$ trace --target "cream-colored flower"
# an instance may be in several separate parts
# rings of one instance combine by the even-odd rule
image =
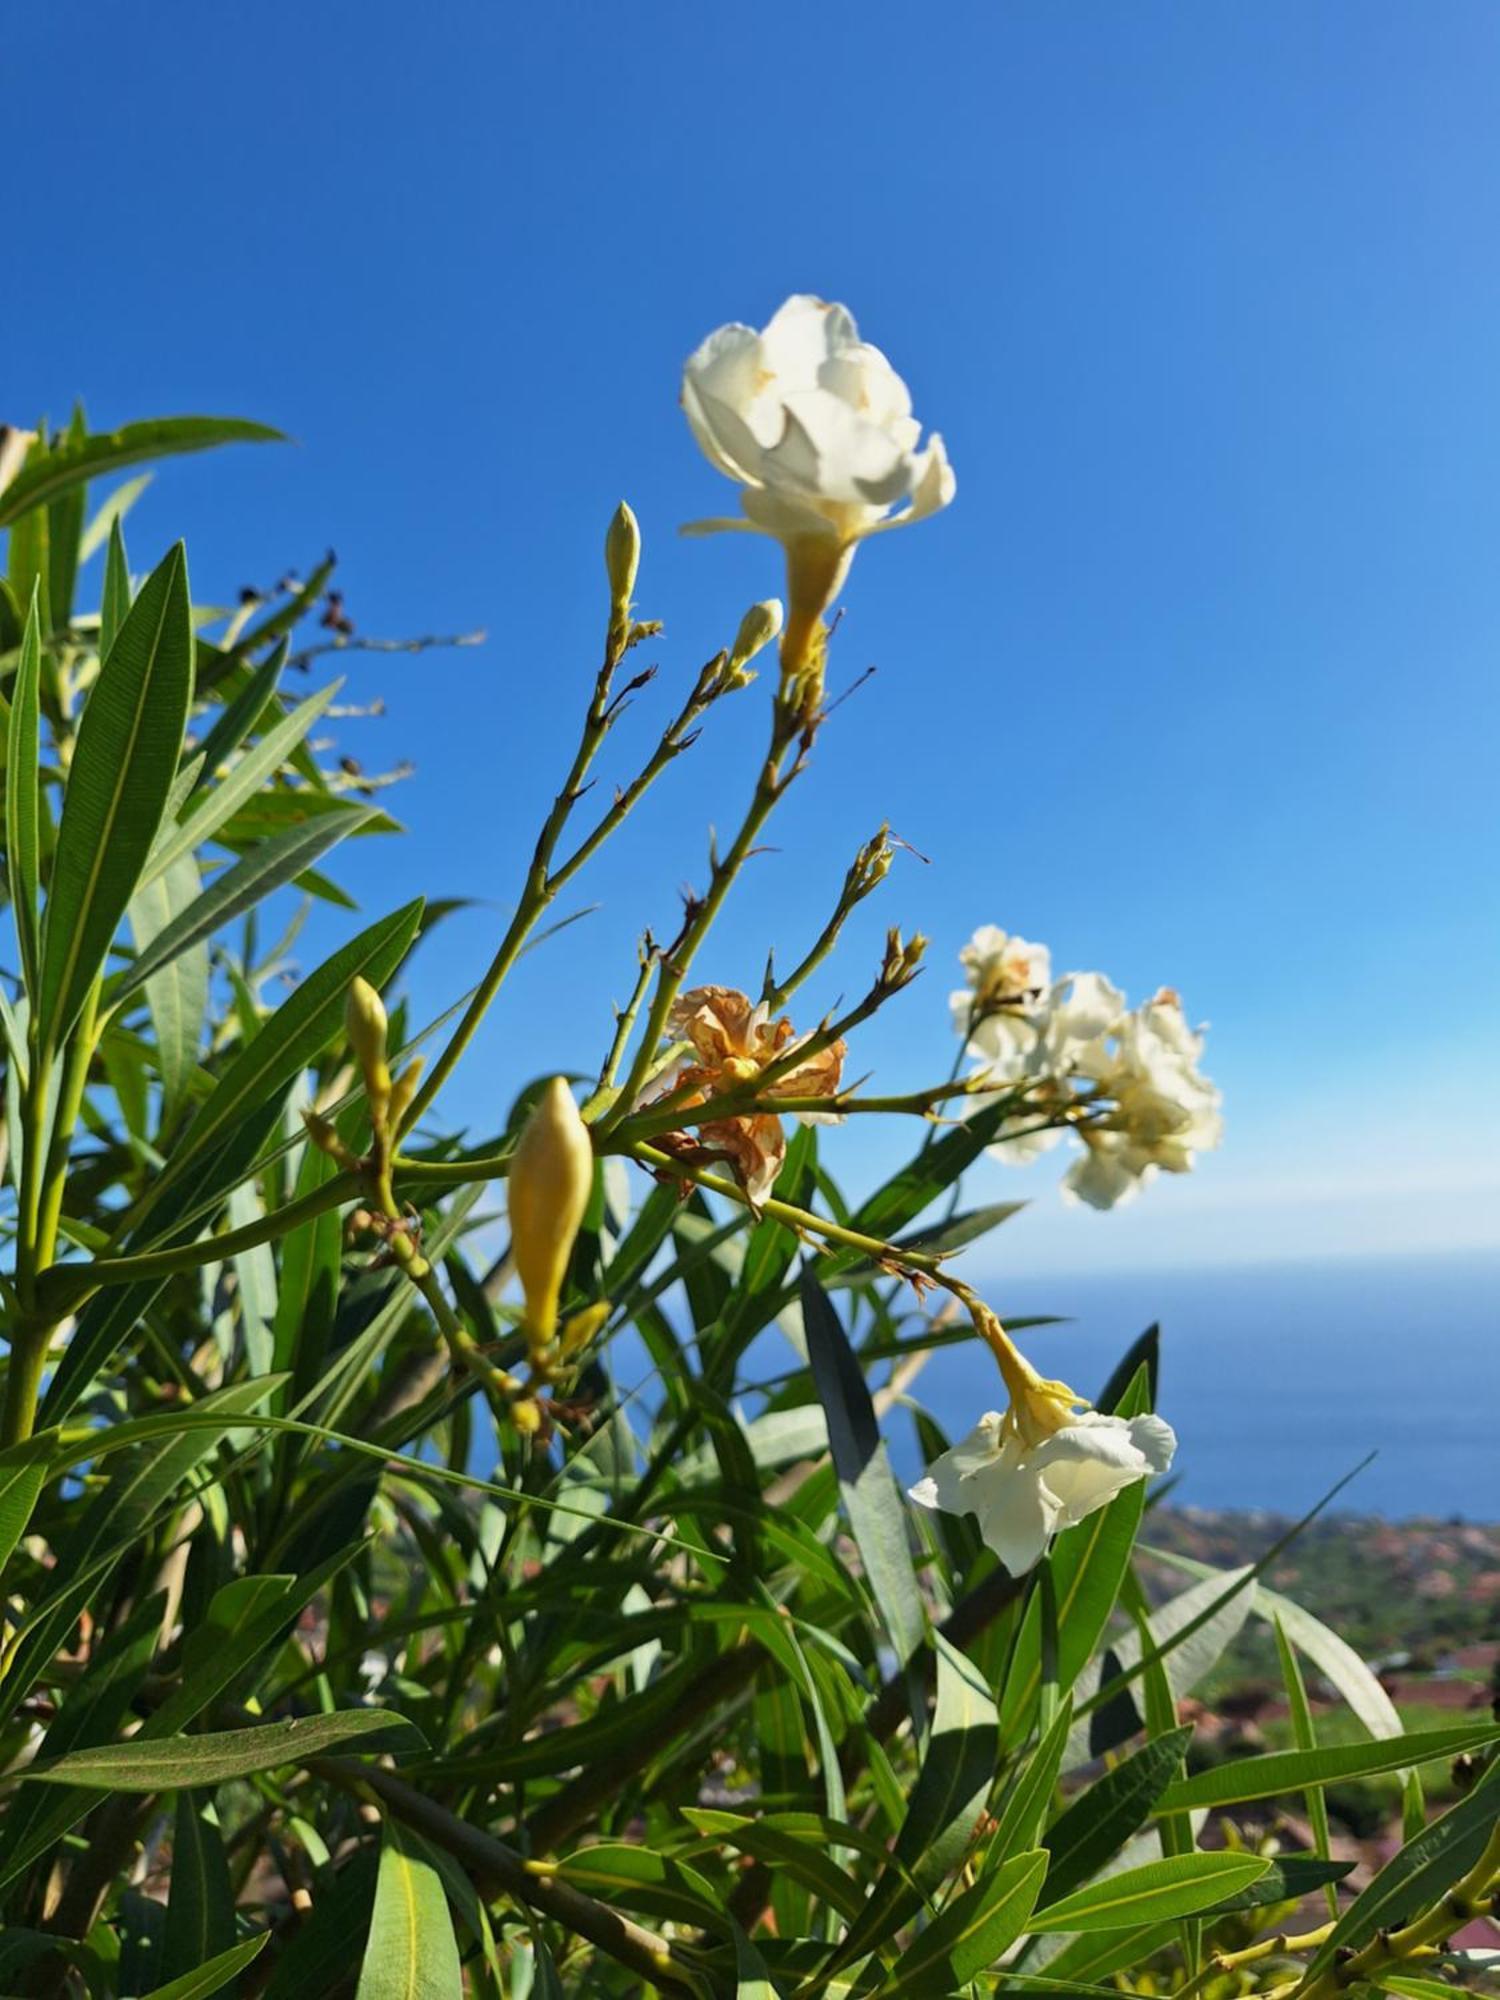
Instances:
[[[1127,1420],[1088,1410],[1078,1412],[1034,1446],[1006,1426],[1010,1414],[986,1413],[968,1436],[934,1462],[926,1476],[910,1489],[910,1499],[925,1507],[975,1515],[984,1541],[1013,1575],[1024,1574],[1041,1559],[1053,1534],[1082,1520],[1137,1481],[1168,1469],[1177,1443],[1170,1425],[1152,1414]]]
[[[991,1310],[970,1294],[969,1303],[976,1330],[997,1359],[1011,1399],[1005,1413],[987,1412],[968,1436],[936,1460],[908,1496],[919,1505],[954,1513],[973,1513],[986,1543],[1013,1575],[1023,1574],[1041,1559],[1052,1534],[1087,1517],[1132,1483],[1168,1468],[1177,1442],[1170,1426],[1153,1414],[1127,1419],[1095,1412],[1064,1382],[1042,1378],[1021,1353]]]
[[[667,1134],[656,1142],[665,1150],[686,1156],[706,1154],[724,1157],[752,1202],[759,1204],[770,1194],[785,1157],[785,1137],[780,1116],[765,1110],[704,1119],[686,1115],[722,1096],[753,1086],[763,1098],[832,1097],[838,1093],[846,1049],[841,1039],[815,1051],[760,1088],[764,1070],[795,1055],[800,1041],[789,1018],[772,1019],[766,1003],[752,1003],[744,992],[719,986],[705,986],[682,993],[669,1014],[669,1032],[690,1044],[695,1058],[668,1079],[665,1094],[679,1094],[685,1124],[696,1128],[696,1141],[686,1131]],[[798,1113],[805,1123],[839,1123],[837,1113]]]
[[[1026,1164],[1051,1145],[1066,1125],[1084,1149],[1062,1179],[1063,1196],[1104,1210],[1128,1200],[1159,1171],[1185,1172],[1223,1137],[1219,1092],[1199,1070],[1204,1034],[1188,1026],[1177,993],[1165,988],[1131,1012],[1121,991],[1099,972],[1069,972],[1052,982],[1049,951],[993,926],[983,926],[960,953],[968,984],[951,996],[952,1017],[973,1061],[971,1110],[976,1113],[1006,1094],[1018,1102],[986,1151],[1009,1164]]]
[[[1188,1028],[1177,994],[1165,989],[1121,1020],[1108,1044],[1096,1044],[1079,1060],[1078,1067],[1114,1105],[1100,1123],[1079,1133],[1088,1150],[1063,1179],[1064,1195],[1100,1209],[1117,1206],[1159,1172],[1190,1172],[1199,1153],[1218,1147],[1223,1129],[1220,1093],[1197,1067],[1205,1041],[1201,1032]]]
[[[856,545],[867,536],[935,514],[953,499],[956,484],[941,439],[935,432],[923,447],[906,386],[880,350],[861,340],[848,309],[805,294],[790,297],[761,332],[734,322],[712,333],[686,362],[681,401],[695,437],[713,466],[741,485],[744,518],[715,518],[689,524],[688,533],[743,530],[766,532],[786,545],[790,605],[781,656],[790,670],[807,666],[822,614],[841,586]]]
[[[1008,1031],[1017,1020],[1028,1016],[1052,984],[1050,950],[993,925],[981,926],[959,953],[967,984],[949,996],[955,1029],[968,1035],[971,1052],[983,1055],[1009,1038]]]

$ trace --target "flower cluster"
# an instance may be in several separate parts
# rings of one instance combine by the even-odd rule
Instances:
[[[1064,1196],[1104,1210],[1130,1198],[1160,1170],[1181,1174],[1192,1167],[1198,1153],[1218,1146],[1222,1132],[1219,1092],[1199,1068],[1205,1037],[1187,1024],[1178,994],[1166,988],[1132,1010],[1121,991],[1098,972],[1072,972],[1054,980],[1047,948],[989,926],[979,929],[960,955],[969,983],[951,997],[954,1019],[974,1063],[973,1082],[1016,1099],[1016,1110],[1001,1126],[991,1154],[1013,1163],[1028,1162],[1070,1130],[1084,1148],[1063,1179]]]
[[[837,1094],[846,1050],[842,1039],[811,1050],[804,1061],[796,1060],[798,1048],[810,1044],[811,1037],[798,1037],[788,1017],[771,1018],[769,1007],[734,989],[712,985],[689,990],[675,1001],[668,1023],[670,1032],[689,1045],[694,1059],[675,1072],[658,1098],[687,1112],[751,1087],[764,1098],[829,1097]],[[669,1133],[658,1142],[664,1150],[695,1157],[723,1157],[752,1203],[759,1205],[770,1194],[785,1157],[785,1137],[780,1117],[764,1110],[684,1121],[697,1127],[696,1143],[685,1133]],[[838,1123],[836,1113],[801,1113],[807,1123]]]

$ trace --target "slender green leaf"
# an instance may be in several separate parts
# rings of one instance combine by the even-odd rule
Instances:
[[[422,1841],[393,1819],[385,1819],[374,1908],[357,1991],[357,2000],[463,2000],[464,1989],[457,1944],[441,1876]]]
[[[1322,1745],[1312,1750],[1295,1749],[1236,1759],[1173,1784],[1158,1800],[1156,1811],[1188,1810],[1234,1804],[1302,1791],[1312,1785],[1323,1785],[1382,1774],[1482,1749],[1500,1739],[1500,1724],[1489,1720],[1410,1734],[1380,1741]]]
[[[1039,1852],[1023,1852],[1014,1857],[951,1900],[900,1958],[880,1991],[895,2000],[935,2000],[936,1995],[953,1993],[981,1975],[1027,1927],[1046,1869],[1046,1856]]]
[[[154,475],[145,473],[123,482],[109,493],[101,503],[88,523],[81,538],[79,550],[80,563],[88,562],[101,546],[105,545],[151,483]]]
[[[834,1830],[821,1816],[806,1815],[810,1827],[805,1835],[796,1830],[735,1814],[685,1809],[684,1816],[695,1828],[793,1877],[832,1909],[849,1920],[856,1916],[865,1898],[860,1884],[835,1858],[834,1850],[845,1841],[845,1829]]]
[[[221,832],[244,805],[255,799],[263,786],[282,768],[341,686],[335,681],[308,698],[282,718],[243,754],[219,782],[190,793],[179,818],[164,827],[144,873],[148,881],[171,866],[180,855],[191,853]],[[228,752],[216,746],[212,732],[203,747],[200,783],[213,774],[217,760]],[[273,686],[279,659],[273,658],[262,670]],[[221,722],[234,723],[238,704],[235,710],[226,710]],[[364,820],[376,818],[376,808],[365,809]]]
[[[1195,1853],[1165,1858],[1106,1877],[1034,1913],[1026,1927],[1031,1932],[1076,1933],[1125,1929],[1195,1913],[1240,1892],[1265,1875],[1271,1863],[1259,1857],[1225,1852]]]
[[[43,929],[39,1046],[59,1048],[101,969],[157,832],[176,769],[191,691],[193,642],[185,558],[178,544],[143,587],[105,661],[84,709],[69,775]]]
[[[1274,1620],[1275,1638],[1287,1697],[1295,1747],[1305,1751],[1317,1748],[1317,1736],[1301,1670],[1281,1619],[1277,1616]],[[1316,1854],[1327,1862],[1331,1854],[1331,1832],[1326,1798],[1322,1789],[1314,1786],[1305,1795],[1306,1810],[1313,1833]],[[1331,1886],[1326,1893],[1330,1916],[1336,1919],[1339,1913],[1337,1896]]]
[[[57,1432],[49,1430],[0,1451],[0,1574],[26,1530],[39,1495],[48,1478],[57,1442]]]
[[[1356,1863],[1304,1855],[1280,1855],[1273,1858],[1266,1874],[1254,1883],[1214,1905],[1206,1914],[1212,1917],[1283,1902],[1298,1902],[1320,1890],[1333,1894],[1333,1886],[1351,1872]]]
[[[1065,1694],[1050,1726],[1015,1777],[1005,1795],[990,1851],[998,1860],[1036,1847],[1058,1778],[1071,1724],[1071,1697]]]
[[[804,1329],[813,1377],[827,1417],[830,1448],[856,1544],[898,1661],[904,1665],[922,1644],[927,1623],[911,1551],[907,1507],[895,1482],[865,1379],[835,1311],[806,1266],[800,1282]]]
[[[206,943],[176,951],[157,971],[144,975],[145,998],[155,1035],[155,1053],[163,1090],[162,1125],[169,1126],[197,1070],[200,1043],[209,999],[210,969]],[[129,906],[129,919],[138,954],[143,955],[199,902],[202,892],[197,866],[191,855],[181,856],[167,872],[138,886]]]
[[[1188,1726],[1152,1739],[1085,1789],[1051,1826],[1043,1837],[1051,1859],[1043,1900],[1050,1907],[1090,1880],[1144,1823],[1180,1768],[1193,1732]]]
[[[162,1971],[170,1978],[196,1970],[235,1945],[234,1896],[212,1793],[183,1790],[177,1795],[167,1919],[163,1939]]]
[[[99,475],[139,463],[234,442],[284,441],[281,433],[259,424],[231,418],[186,416],[132,423],[113,431],[62,441],[43,458],[30,462],[0,494],[0,527],[6,527],[32,510]]]
[[[39,694],[41,643],[38,595],[33,589],[11,695],[6,768],[6,826],[9,887],[24,982],[29,992],[35,992],[38,974],[38,905],[40,889]]]
[[[116,1005],[183,952],[198,944],[301,873],[321,855],[374,816],[371,807],[349,807],[293,828],[257,846],[217,877],[197,899],[181,911],[157,934],[122,978],[112,995]]]
[[[45,1768],[33,1767],[28,1775],[39,1782],[82,1785],[123,1792],[149,1792],[217,1784],[318,1756],[341,1744],[358,1744],[362,1738],[380,1738],[380,1748],[420,1749],[422,1736],[404,1717],[369,1709],[355,1709],[226,1731],[204,1733],[161,1741],[131,1740],[74,1752]]]
[[[1400,1849],[1342,1914],[1311,1963],[1310,1973],[1320,1972],[1344,1949],[1360,1950],[1382,1929],[1396,1928],[1437,1903],[1467,1871],[1476,1865],[1500,1820],[1500,1759],[1493,1759],[1472,1791]]]
[[[71,620],[85,509],[85,488],[79,483],[58,494],[48,505],[49,606],[54,630],[65,631]],[[54,456],[64,456],[78,449],[88,434],[81,407],[76,407],[68,429],[54,450]]]
[[[359,934],[307,977],[232,1061],[174,1149],[171,1159],[152,1186],[151,1205],[192,1170],[201,1173],[204,1153],[224,1140],[225,1132],[280,1093],[331,1043],[341,1029],[348,988],[357,974],[378,988],[387,984],[415,934],[423,908],[420,900],[407,904]]]
[[[143,2000],[204,2000],[223,1991],[259,1954],[270,1939],[270,1931],[263,1931],[219,1955],[211,1961],[154,1989]]]
[[[735,2000],[781,2000],[782,1989],[775,1984],[761,1954],[736,1923],[733,1935],[735,1954]]]
[[[929,1894],[958,1866],[969,1850],[993,1779],[998,1745],[998,1728],[992,1694],[975,1664],[935,1632],[933,1640],[937,1655],[937,1694],[932,1731],[889,1867],[877,1880],[866,1906],[839,1950],[837,1962],[845,1964],[879,1946],[909,1917],[920,1898],[907,1882]]]
[[[681,1922],[727,1934],[728,1924],[717,1896],[703,1875],[689,1864],[638,1845],[621,1842],[604,1842],[575,1851],[558,1865],[558,1876],[596,1897],[663,1920]]]
[[[101,603],[99,641],[99,651],[101,659],[110,653],[132,603],[131,580],[122,528],[117,520],[110,528]]]

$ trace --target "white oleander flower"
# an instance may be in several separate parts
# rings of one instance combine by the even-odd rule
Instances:
[[[681,401],[694,435],[711,464],[741,485],[744,518],[715,518],[688,524],[689,534],[741,529],[769,534],[786,545],[790,607],[781,655],[789,670],[807,666],[823,611],[841,586],[856,545],[870,535],[924,518],[950,504],[956,485],[940,436],[933,432],[924,447],[907,388],[880,350],[862,340],[847,308],[807,295],[790,297],[761,332],[735,322],[720,328],[703,342],[684,366]]]
[[[1199,1153],[1218,1146],[1223,1128],[1220,1093],[1197,1067],[1204,1044],[1203,1034],[1188,1027],[1177,995],[1166,988],[1118,1023],[1110,1046],[1087,1051],[1078,1066],[1115,1104],[1101,1125],[1079,1130],[1087,1151],[1063,1179],[1064,1195],[1100,1209],[1118,1206],[1160,1171],[1190,1172]]]
[[[1007,1164],[1026,1164],[1054,1144],[1063,1127],[1071,1128],[1083,1149],[1061,1182],[1064,1198],[1106,1210],[1130,1199],[1159,1171],[1184,1172],[1223,1138],[1219,1092],[1199,1070],[1204,1034],[1188,1026],[1177,993],[1165,988],[1131,1012],[1122,991],[1100,973],[1074,971],[1052,981],[1049,950],[993,926],[982,926],[960,953],[968,984],[950,997],[954,1023],[972,1059],[970,1105],[978,1112],[1008,1094],[1016,1104],[986,1151]]]
[[[1028,1017],[1052,984],[1050,949],[1007,932],[995,925],[981,926],[958,954],[968,983],[949,997],[956,1030],[969,1034],[969,1049],[976,1054],[1000,1053],[1007,1043],[1025,1039]]]
[[[1149,1414],[1126,1419],[1093,1411],[1066,1384],[1042,1379],[1014,1346],[993,1314],[976,1301],[973,1308],[976,1327],[996,1355],[1012,1399],[1005,1413],[987,1412],[968,1436],[938,1458],[908,1494],[917,1505],[976,1517],[983,1539],[1013,1575],[1023,1574],[1041,1559],[1053,1534],[1086,1518],[1131,1484],[1168,1469],[1177,1446],[1174,1432],[1163,1419]]]
[[[1053,1534],[1084,1519],[1131,1484],[1168,1469],[1175,1450],[1175,1434],[1165,1421],[1149,1414],[1128,1420],[1084,1410],[1033,1449],[1005,1432],[1005,1417],[990,1411],[967,1437],[933,1463],[927,1476],[909,1491],[919,1506],[975,1515],[983,1539],[1013,1576],[1023,1574],[1041,1559]]]

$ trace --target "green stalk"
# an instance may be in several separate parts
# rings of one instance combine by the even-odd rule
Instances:
[[[660,957],[657,984],[640,1045],[614,1109],[599,1120],[599,1129],[606,1132],[622,1121],[648,1081],[673,1006],[699,947],[716,919],[736,877],[778,802],[802,766],[801,756],[783,776],[785,757],[800,734],[806,742],[807,727],[778,700],[773,710],[773,726],[770,747],[744,820],[726,856],[714,863],[709,889],[686,923],[679,939]]]

